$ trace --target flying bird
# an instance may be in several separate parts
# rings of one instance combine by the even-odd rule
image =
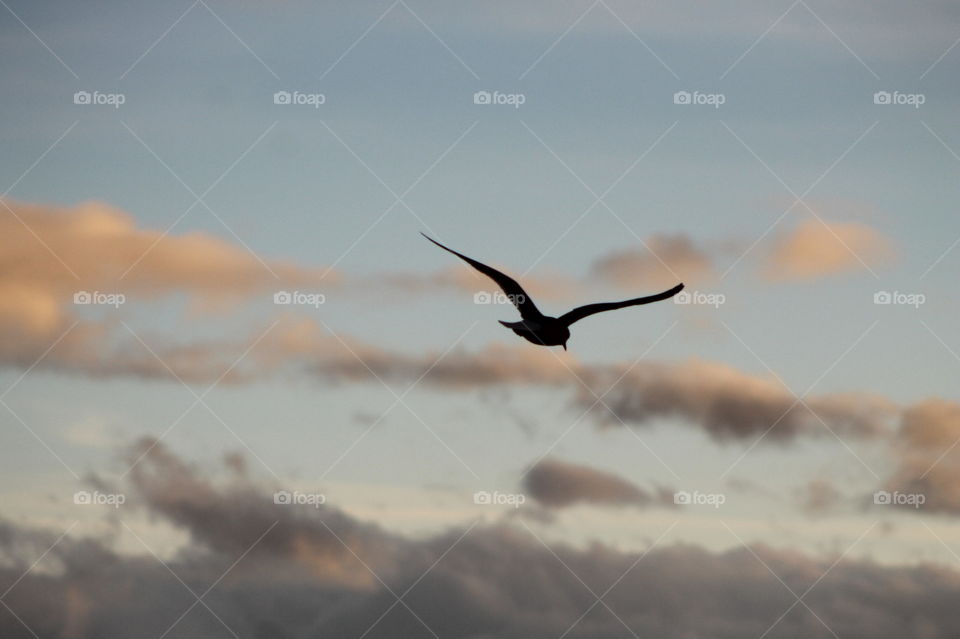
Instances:
[[[675,295],[684,288],[683,282],[666,291],[652,295],[623,301],[591,304],[578,307],[559,317],[550,317],[541,313],[530,297],[514,279],[499,271],[449,248],[426,235],[421,233],[428,240],[443,249],[455,255],[483,274],[491,278],[501,288],[508,298],[517,308],[522,318],[519,322],[499,321],[502,325],[510,329],[519,336],[534,344],[546,346],[562,345],[565,351],[570,337],[569,325],[593,314],[607,311],[665,300]]]

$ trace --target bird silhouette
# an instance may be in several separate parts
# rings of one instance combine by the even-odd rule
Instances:
[[[580,306],[558,317],[547,316],[540,312],[530,297],[514,279],[499,271],[449,248],[426,235],[421,233],[429,241],[463,260],[480,272],[489,277],[501,288],[508,298],[517,308],[522,318],[519,322],[499,321],[502,325],[510,329],[519,336],[534,344],[546,346],[562,345],[565,351],[570,337],[569,326],[585,317],[602,312],[665,300],[675,295],[684,288],[683,282],[666,291],[652,295],[616,302],[598,303]]]

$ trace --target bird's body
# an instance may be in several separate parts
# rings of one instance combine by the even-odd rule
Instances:
[[[682,283],[669,290],[654,295],[617,302],[591,304],[578,307],[559,317],[547,316],[540,312],[533,301],[516,281],[501,272],[451,249],[423,234],[427,239],[441,248],[455,255],[496,282],[520,312],[522,320],[518,322],[499,321],[502,325],[510,329],[519,336],[534,344],[546,346],[562,345],[566,351],[566,344],[570,336],[569,326],[580,319],[596,313],[668,299],[683,289]]]
[[[565,345],[570,336],[569,329],[556,318],[544,316],[541,321],[523,320],[517,322],[509,322],[500,320],[501,325],[511,329],[517,335],[536,345],[551,346]]]

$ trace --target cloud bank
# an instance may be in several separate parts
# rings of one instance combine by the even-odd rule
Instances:
[[[129,486],[137,496],[128,504],[188,533],[190,541],[164,566],[148,551],[132,554],[115,551],[112,539],[67,537],[54,546],[58,533],[0,524],[0,588],[9,589],[0,612],[0,634],[5,637],[55,636],[71,639],[155,639],[164,633],[188,639],[224,636],[300,638],[327,636],[412,637],[515,638],[620,637],[629,629],[638,636],[735,638],[766,635],[771,637],[862,636],[882,638],[955,636],[960,630],[960,573],[932,566],[884,566],[863,560],[812,557],[763,546],[751,548],[772,573],[747,549],[718,553],[665,541],[642,557],[597,543],[584,550],[557,544],[549,550],[522,528],[508,525],[467,527],[427,539],[411,540],[358,521],[327,505],[319,508],[274,504],[269,491],[245,479],[215,482],[159,445],[153,447]],[[803,599],[812,612],[800,605],[773,573],[800,594],[826,574]],[[41,552],[53,546],[40,565],[28,570]],[[143,441],[131,453],[138,454],[154,442]],[[605,593],[601,606],[591,592]],[[187,588],[204,597],[199,605]]]

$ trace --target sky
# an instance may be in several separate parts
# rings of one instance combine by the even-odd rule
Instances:
[[[0,133],[0,632],[4,637],[637,637],[956,636],[960,626],[954,603],[960,590],[960,342],[954,286],[960,261],[958,86],[960,6],[949,2],[618,2],[308,2],[263,0],[139,3],[0,0],[3,97]],[[530,345],[496,323],[518,317],[488,280],[419,236],[422,232],[517,277],[544,313],[559,315],[580,304],[637,297],[685,283],[684,297],[584,319],[574,326],[567,351]]]

